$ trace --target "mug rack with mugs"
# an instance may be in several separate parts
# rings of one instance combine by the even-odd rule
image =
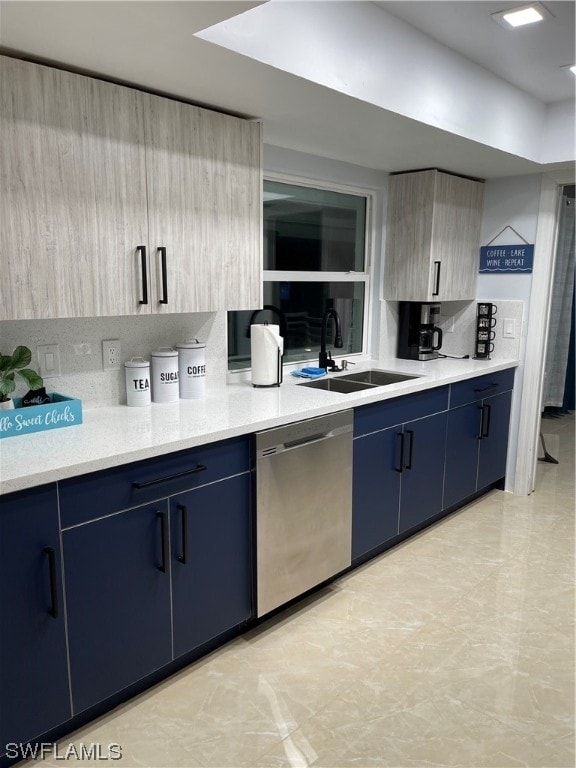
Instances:
[[[490,353],[494,351],[495,328],[497,321],[494,316],[497,312],[497,305],[490,302],[478,302],[477,307],[475,348],[474,359],[490,359]]]

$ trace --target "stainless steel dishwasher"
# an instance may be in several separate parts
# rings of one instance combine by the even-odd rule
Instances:
[[[353,411],[349,410],[256,433],[256,498],[257,616],[264,615],[340,572],[351,564]]]

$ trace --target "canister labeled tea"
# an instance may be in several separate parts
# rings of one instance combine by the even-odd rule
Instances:
[[[151,401],[150,370],[150,366],[149,362],[140,357],[135,357],[125,362],[125,370],[127,401],[127,406],[143,406],[150,405]]]
[[[170,347],[162,347],[152,352],[151,358],[152,378],[152,398],[155,403],[167,403],[179,401],[179,378],[178,351]]]
[[[179,378],[180,398],[185,399],[198,399],[204,397],[205,391],[206,372],[205,351],[206,345],[195,339],[183,342],[176,345],[178,351],[179,363]]]

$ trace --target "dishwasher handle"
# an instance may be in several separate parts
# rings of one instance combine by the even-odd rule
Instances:
[[[322,441],[336,436],[334,430],[326,433],[320,433],[302,438],[284,442],[278,447],[285,450],[289,450],[295,448],[320,442]]]
[[[304,447],[321,443],[352,431],[352,426],[344,426],[342,427],[337,427],[328,431],[324,431],[303,437],[285,441],[272,446],[261,449],[257,453],[257,460],[262,459],[285,452],[299,449]]]

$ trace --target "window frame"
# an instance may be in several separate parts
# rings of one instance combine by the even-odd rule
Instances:
[[[364,284],[364,307],[362,341],[362,351],[353,353],[348,353],[346,357],[369,357],[373,306],[373,270],[375,261],[374,254],[375,242],[374,221],[375,191],[363,187],[324,180],[307,178],[285,173],[264,171],[262,185],[267,181],[282,183],[345,194],[365,198],[366,204],[364,248],[364,271],[331,272],[321,271],[262,270],[263,287],[266,282],[359,282]],[[292,360],[283,364],[289,369],[298,367],[303,363],[311,362],[317,359],[317,355],[299,360]],[[228,369],[228,375],[233,376],[251,371],[251,366],[244,368]]]

